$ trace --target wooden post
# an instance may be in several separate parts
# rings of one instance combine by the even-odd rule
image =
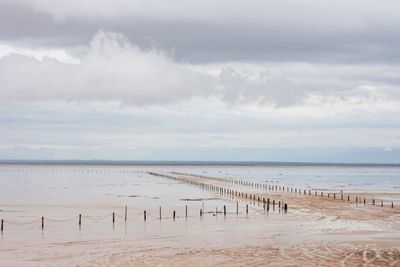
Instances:
[[[187,204],[185,207],[185,216],[187,219],[188,213]]]
[[[381,207],[383,207],[383,200],[381,200]]]
[[[79,226],[81,226],[81,214],[79,214]]]
[[[127,204],[125,207],[125,216],[124,217],[126,223],[127,220]]]
[[[248,214],[248,204],[246,204],[246,214]]]
[[[161,220],[162,219],[161,206],[159,208],[159,219]]]
[[[224,204],[224,216],[226,216],[226,206]]]
[[[376,200],[372,199],[373,205],[375,205],[375,201]]]
[[[146,216],[147,218],[146,214],[146,210],[144,210],[144,221],[146,221]]]
[[[114,225],[115,222],[115,212],[113,212],[112,215],[112,221]]]
[[[287,212],[287,203],[284,204],[284,210],[286,214]]]
[[[200,209],[200,217],[202,217],[203,213],[202,209]]]
[[[237,202],[236,205],[237,203],[236,208],[236,213],[238,216],[238,200]]]
[[[43,231],[44,228],[44,216],[42,216],[41,219],[41,227]]]
[[[363,203],[364,201],[364,205],[366,205],[366,200],[365,197]]]
[[[3,232],[4,228],[4,221],[2,218],[1,223],[1,234]],[[392,202],[392,206],[393,208],[393,204]]]
[[[348,194],[347,201],[350,201],[350,196]]]
[[[392,210],[394,207],[393,202],[392,200],[391,206]]]
[[[174,209],[173,211],[173,220],[175,220],[176,215],[176,211]]]

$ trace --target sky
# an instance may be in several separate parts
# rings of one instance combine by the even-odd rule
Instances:
[[[124,160],[192,160],[263,161],[400,163],[400,21],[398,0],[280,0],[218,0],[174,0],[170,1],[152,0],[0,0],[0,159],[47,160],[79,159]]]

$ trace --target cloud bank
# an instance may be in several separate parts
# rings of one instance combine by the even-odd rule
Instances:
[[[39,59],[31,55],[12,54],[0,58],[1,101],[86,101],[119,102],[130,105],[148,105],[186,101],[196,98],[217,98],[229,105],[248,103],[276,107],[311,104],[320,104],[326,102],[365,103],[388,100],[399,100],[398,72],[399,68],[382,65],[360,66],[316,65],[303,63],[249,64],[235,63],[199,65],[177,62],[162,50],[155,48],[144,50],[130,43],[126,37],[117,33],[100,31],[93,37],[84,54],[73,62],[65,62],[45,56]]]

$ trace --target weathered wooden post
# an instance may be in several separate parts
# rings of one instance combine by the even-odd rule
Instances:
[[[224,216],[226,216],[226,206],[224,204]]]
[[[383,207],[383,200],[381,200],[381,207]]]
[[[127,220],[127,204],[125,207],[125,214],[124,219],[126,223]]]
[[[203,213],[202,209],[200,209],[200,217],[202,217]]]
[[[246,214],[248,214],[248,204],[246,204]]]
[[[173,220],[175,220],[176,215],[176,211],[174,209],[173,211]]]
[[[392,200],[391,206],[392,210],[394,207],[393,202]]]
[[[79,223],[78,221],[79,224],[79,228],[81,225],[81,214],[79,214]]]
[[[372,199],[373,205],[375,205],[375,201],[376,200]]]
[[[147,213],[146,215],[146,210],[144,210],[144,221],[146,221]]]
[[[347,201],[350,201],[350,196],[348,194]]]
[[[3,232],[4,228],[4,221],[5,220],[1,219],[1,234]],[[392,206],[393,206],[393,205],[392,204]]]
[[[44,216],[42,216],[41,219],[41,227],[43,231],[44,228]]]
[[[161,206],[159,208],[159,219],[161,220],[162,219],[162,215]]]
[[[236,203],[236,213],[238,216],[238,209],[239,211],[238,204],[238,200]]]
[[[115,222],[115,212],[113,212],[112,215],[112,221],[114,225]]]
[[[287,203],[284,204],[284,210],[286,214],[287,212]]]
[[[185,216],[187,219],[188,215],[188,209],[186,204],[185,206]]]

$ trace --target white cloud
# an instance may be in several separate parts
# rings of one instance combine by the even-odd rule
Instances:
[[[184,65],[175,63],[161,51],[157,50],[144,51],[132,45],[121,35],[110,32],[99,32],[93,39],[86,55],[80,59],[80,64],[69,64],[45,57],[41,61],[29,56],[17,55],[10,55],[0,59],[1,100],[27,101],[42,100],[55,100],[78,101],[82,100],[97,101],[109,101],[116,100],[128,103],[140,104],[175,101],[184,99],[192,96],[195,90],[197,95],[207,90],[207,77],[191,70]]]
[[[18,50],[22,55],[17,54],[7,55],[0,58],[0,91],[1,101],[96,101],[107,102],[114,101],[132,105],[147,105],[185,101],[190,99],[215,97],[230,105],[250,103],[277,107],[282,106],[334,103],[361,104],[400,99],[399,88],[393,75],[397,67],[378,66],[362,66],[352,65],[348,66],[296,63],[262,63],[258,64],[228,63],[198,66],[176,62],[160,49],[143,50],[133,45],[121,34],[99,31],[92,40],[85,55],[70,62],[64,62],[44,55],[34,54],[29,50]],[[67,53],[65,58],[69,58]]]

